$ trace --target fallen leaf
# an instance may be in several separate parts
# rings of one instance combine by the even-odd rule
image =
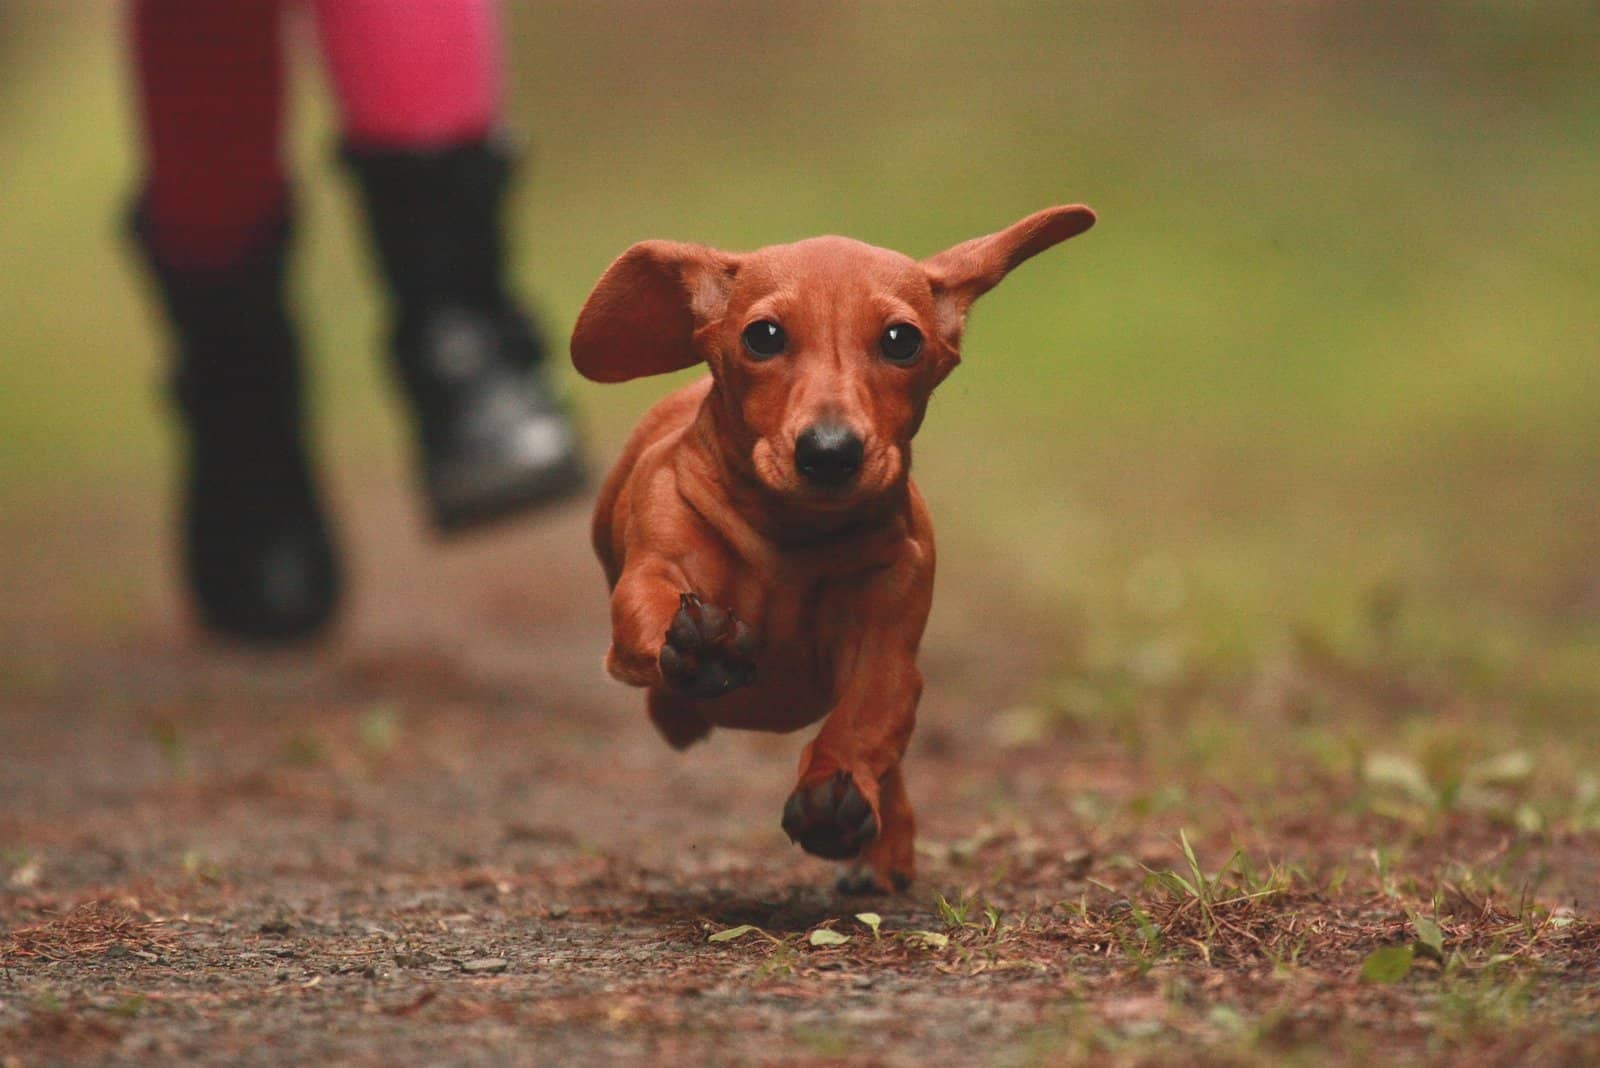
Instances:
[[[1399,981],[1409,973],[1415,953],[1411,945],[1384,947],[1373,951],[1367,955],[1363,962],[1360,975],[1361,981],[1375,983],[1391,983]]]
[[[905,937],[908,943],[923,945],[930,948],[943,948],[949,945],[949,936],[939,932],[914,930],[906,932]]]

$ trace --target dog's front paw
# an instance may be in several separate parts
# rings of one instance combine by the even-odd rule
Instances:
[[[879,824],[872,805],[863,794],[849,771],[841,770],[811,783],[797,786],[786,803],[781,824],[787,835],[807,852],[828,859],[847,859],[857,856],[878,834]]]
[[[666,639],[659,655],[659,666],[664,683],[674,692],[698,699],[715,698],[754,681],[756,644],[754,631],[730,612],[706,603],[691,592],[680,594],[680,606],[666,634]]]

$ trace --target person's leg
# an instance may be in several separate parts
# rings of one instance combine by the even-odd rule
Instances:
[[[173,393],[187,436],[184,568],[203,623],[222,633],[257,640],[282,640],[308,636],[328,621],[338,596],[339,574],[304,445],[297,336],[283,300],[289,214],[281,146],[282,64],[280,18],[276,0],[136,0],[130,8],[130,33],[146,174],[134,211],[133,230],[175,340]]]
[[[315,10],[319,35],[340,110],[343,133],[348,145],[359,149],[425,151],[451,148],[488,137],[498,124],[503,81],[497,8],[491,0],[317,0]]]
[[[278,0],[137,0],[130,6],[133,61],[146,173],[141,209],[147,239],[164,264],[183,270],[225,269],[242,262],[274,238],[284,219],[287,186],[282,155],[281,115],[283,92],[282,32]]]
[[[443,531],[470,525],[572,492],[583,481],[575,433],[543,381],[543,349],[536,330],[508,285],[502,208],[513,162],[500,139],[501,54],[496,4],[486,0],[316,0],[317,25],[341,110],[344,157],[356,179],[377,260],[391,297],[393,324],[391,352],[416,422],[424,485],[435,525]]]

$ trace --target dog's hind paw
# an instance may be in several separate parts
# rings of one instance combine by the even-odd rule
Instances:
[[[848,771],[840,770],[828,777],[812,783],[797,786],[786,803],[781,824],[787,835],[807,852],[828,859],[847,859],[859,855],[862,849],[877,836],[879,828],[876,814]]]
[[[835,884],[836,892],[850,896],[878,896],[894,893],[903,893],[911,886],[912,878],[909,874],[897,871],[890,871],[885,875],[881,875],[868,866],[858,865],[839,877]]]
[[[673,692],[697,699],[715,698],[754,681],[756,644],[754,631],[731,612],[706,603],[691,592],[680,594],[680,606],[669,627],[659,657],[659,666],[663,680]]]

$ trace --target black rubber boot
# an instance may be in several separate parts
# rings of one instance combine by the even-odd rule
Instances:
[[[545,351],[535,326],[507,289],[501,208],[511,169],[507,151],[488,140],[434,152],[343,150],[361,193],[378,263],[391,293],[393,318],[390,351],[415,421],[423,484],[435,528],[455,531],[572,494],[584,484],[576,432],[545,379]]]
[[[258,642],[286,642],[311,637],[330,620],[340,594],[340,572],[306,452],[303,427],[298,342],[283,299],[287,226],[283,226],[247,261],[221,271],[179,271],[161,262],[136,215],[132,229],[154,279],[177,345],[172,393],[187,434],[187,473],[184,506],[184,558],[188,583],[203,623],[217,633]]]

